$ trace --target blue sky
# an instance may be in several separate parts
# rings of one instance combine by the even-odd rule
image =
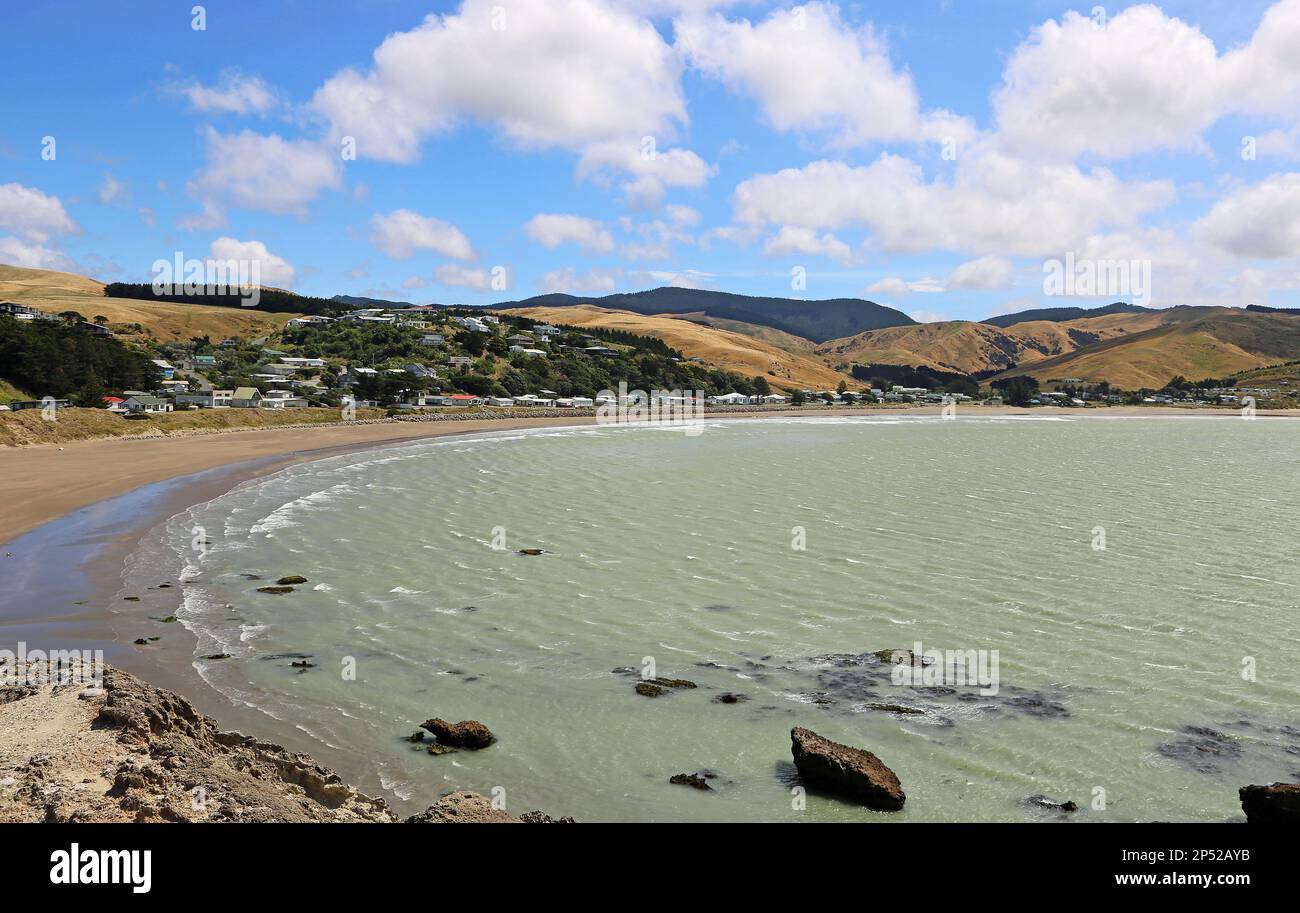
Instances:
[[[4,10],[6,90],[0,102],[0,262],[67,269],[105,280],[149,281],[154,261],[182,255],[255,258],[266,282],[317,295],[345,293],[423,301],[486,303],[552,291],[597,294],[674,284],[806,299],[863,296],[927,319],[976,319],[1021,308],[1141,298],[1151,303],[1300,306],[1300,17],[1300,0],[1205,0],[1136,7],[972,0],[787,5],[699,0],[520,0],[204,3],[205,29],[193,29],[192,2],[75,3],[55,1]],[[1070,255],[1078,261],[1149,264],[1151,285],[1069,300],[1044,294],[1044,263]]]

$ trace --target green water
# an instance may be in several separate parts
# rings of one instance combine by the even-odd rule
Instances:
[[[447,439],[297,465],[172,519],[160,541],[143,547],[139,562],[179,561],[188,568],[181,619],[201,640],[195,654],[233,653],[195,666],[231,702],[270,716],[264,729],[298,732],[319,756],[404,809],[421,808],[446,789],[502,790],[509,811],[537,808],[586,820],[921,821],[1058,820],[1023,801],[1037,793],[1081,805],[1073,820],[1226,820],[1240,817],[1238,786],[1298,777],[1300,758],[1297,519],[1300,515],[1300,424],[1278,419],[816,419],[713,422],[701,436],[649,429],[579,429]],[[874,752],[897,772],[909,797],[903,813],[879,813],[813,793],[800,808],[788,742],[794,724]],[[886,667],[829,656],[911,646],[998,652],[998,694],[893,686]],[[401,739],[431,716],[484,721],[500,739],[490,750],[433,756]],[[700,686],[651,699],[634,693],[635,673],[650,658],[659,676],[689,679]],[[284,597],[254,591],[282,574],[304,574],[310,582]],[[712,771],[711,794],[668,783],[671,774]],[[195,523],[205,527],[212,548],[201,559],[189,548]],[[871,702],[908,705],[925,713],[902,716],[869,708]],[[299,673],[286,653],[310,654],[314,668]],[[747,697],[736,705],[714,702],[724,691]]]

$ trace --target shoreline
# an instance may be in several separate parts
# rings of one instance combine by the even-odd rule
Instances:
[[[131,644],[149,617],[172,614],[183,592],[174,580],[157,579],[151,587],[131,589],[141,600],[122,602],[126,560],[158,526],[186,509],[221,496],[246,482],[304,462],[418,441],[461,435],[591,425],[592,415],[509,419],[475,419],[396,423],[322,429],[311,434],[313,447],[303,447],[302,433],[263,430],[130,441],[111,440],[89,441],[59,451],[49,444],[23,449],[30,471],[57,458],[63,462],[40,476],[44,483],[27,492],[27,512],[6,513],[5,523],[22,531],[8,538],[0,564],[0,620],[7,641],[25,641],[38,648],[103,649],[105,661],[156,686],[184,696],[223,727],[273,739],[293,750],[308,753],[339,771],[354,788],[406,805],[380,784],[313,739],[256,710],[237,705],[204,681],[192,664],[196,637],[180,625],[170,626],[175,632],[144,650]],[[1051,411],[991,407],[965,410],[964,418],[1088,416],[1100,418],[1207,417],[1205,411],[1123,407]],[[941,407],[756,411],[713,414],[710,419],[937,416]],[[117,465],[133,459],[124,474],[86,480],[62,494],[74,503],[105,491],[110,494],[75,506],[46,523],[35,520],[55,507],[40,500],[63,479],[91,474],[94,466]],[[0,488],[11,505],[16,499],[12,472]],[[51,554],[59,559],[58,565],[28,557]],[[12,462],[13,451],[0,453],[0,467]],[[1238,418],[1234,412],[1208,414],[1208,418]],[[209,447],[218,436],[225,446]],[[412,797],[411,810],[422,800]]]

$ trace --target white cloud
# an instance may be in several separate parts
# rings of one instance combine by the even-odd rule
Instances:
[[[834,3],[814,2],[775,11],[756,25],[747,20],[730,20],[720,15],[682,17],[675,22],[676,43],[693,66],[721,80],[736,91],[756,98],[768,122],[778,130],[826,133],[836,145],[858,145],[881,141],[938,140],[949,135],[960,141],[974,134],[972,123],[945,112],[923,113],[911,75],[894,67],[884,42],[869,26],[854,28],[845,23]]]
[[[449,287],[457,287],[466,288],[477,291],[485,291],[491,288],[492,276],[486,269],[463,267],[457,264],[445,264],[438,267],[435,273],[435,278],[439,284]],[[509,287],[508,277],[506,287]]]
[[[578,179],[604,175],[610,171],[627,173],[632,178],[621,185],[629,203],[646,208],[658,205],[668,187],[700,187],[717,171],[693,151],[681,148],[659,149],[651,136],[637,140],[612,140],[593,144],[584,150],[577,166]]]
[[[852,252],[848,245],[830,233],[819,235],[812,228],[789,226],[782,226],[779,231],[764,243],[763,253],[769,257],[781,257],[793,254],[799,254],[825,256],[845,264],[851,262],[853,258]]]
[[[572,214],[542,213],[534,216],[524,227],[525,232],[530,238],[550,250],[567,243],[577,244],[586,252],[595,254],[610,253],[615,247],[615,241],[611,233],[598,221]]]
[[[910,282],[898,277],[886,277],[868,286],[864,291],[869,294],[876,294],[897,297],[904,297],[914,293],[937,293],[945,291],[944,285],[937,280],[929,278]]]
[[[0,184],[0,230],[9,231],[30,242],[42,244],[55,235],[71,233],[77,231],[77,225],[67,213],[58,197],[47,195],[38,189],[24,186],[17,183]]]
[[[207,167],[187,188],[191,196],[203,204],[203,214],[182,219],[181,227],[191,229],[208,229],[224,224],[226,207],[231,206],[285,215],[305,216],[308,204],[323,190],[340,187],[342,180],[341,158],[334,149],[306,140],[286,140],[275,134],[264,135],[249,131],[226,135],[209,128],[206,138]]]
[[[1034,164],[1002,155],[986,143],[969,148],[959,161],[955,178],[926,180],[921,167],[908,159],[885,153],[866,167],[825,160],[775,173],[755,175],[737,186],[732,205],[739,226],[784,225],[831,231],[857,226],[870,228],[877,243],[891,251],[945,250],[1004,255],[1047,256],[1075,246],[1081,239],[1107,225],[1125,226],[1173,201],[1174,189],[1169,181],[1125,182],[1104,168],[1084,172],[1072,165]]]
[[[125,186],[111,174],[106,173],[97,193],[99,201],[106,205],[110,205],[129,196]]]
[[[429,250],[453,259],[472,260],[475,254],[468,238],[459,228],[447,222],[423,216],[406,209],[400,209],[387,214],[377,214],[371,219],[373,229],[370,239],[374,246],[395,259],[407,259],[418,250]]]
[[[256,263],[260,274],[260,284],[264,286],[283,288],[290,288],[294,285],[296,277],[294,268],[283,258],[269,252],[265,244],[260,241],[241,241],[234,238],[223,236],[213,241],[210,250],[212,258],[218,260],[234,260]]]
[[[616,289],[616,280],[623,274],[618,269],[594,269],[584,274],[580,274],[571,266],[545,273],[538,285],[544,293],[570,293],[609,294]]]
[[[1013,52],[1004,70],[1002,85],[994,92],[993,103],[1003,148],[1018,155],[1072,157],[1089,152],[1113,159],[1155,149],[1192,149],[1202,147],[1202,133],[1223,116],[1242,113],[1281,114],[1294,120],[1300,84],[1300,0],[1281,0],[1268,10],[1250,42],[1222,56],[1199,28],[1167,15],[1154,5],[1133,6],[1111,17],[1103,25],[1073,11],[1034,28],[1030,38]]]
[[[27,268],[70,271],[74,269],[74,265],[70,258],[61,252],[44,246],[38,243],[32,243],[13,236],[1,236],[0,241],[0,263]]]
[[[418,157],[420,143],[428,136],[469,120],[491,125],[516,144],[527,147],[559,147],[577,151],[606,140],[647,135],[668,136],[687,116],[680,85],[680,61],[649,21],[604,0],[520,0],[504,6],[497,0],[465,0],[458,13],[428,16],[417,28],[389,35],[375,51],[369,70],[344,69],[318,89],[310,105],[330,124],[331,137],[355,136],[359,156],[394,162],[411,162]]]
[[[1194,238],[1234,257],[1245,259],[1274,259],[1300,257],[1300,173],[1276,174],[1255,185],[1243,188],[1220,199],[1207,214],[1193,223],[1192,232]]]
[[[171,91],[185,97],[194,110],[207,113],[257,114],[262,116],[280,105],[277,93],[263,80],[257,76],[245,74],[236,69],[227,69],[220,74],[218,84],[212,87],[206,87],[196,82],[173,87]]]
[[[932,323],[949,321],[951,318],[943,314],[922,309],[918,309],[909,313],[910,317],[919,323]]]
[[[956,267],[947,282],[947,289],[1001,289],[1008,286],[1014,272],[1014,265],[1008,260],[1001,257],[988,255],[974,260],[965,262]]]

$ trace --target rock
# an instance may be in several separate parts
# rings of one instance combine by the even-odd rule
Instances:
[[[657,697],[666,693],[666,689],[649,681],[640,681],[635,686],[635,690],[637,694],[648,697]]]
[[[748,701],[748,695],[731,693],[723,693],[714,698],[713,702],[724,704],[735,704]]]
[[[529,556],[537,556],[545,554],[545,550],[538,548],[526,548],[518,550],[518,554]]]
[[[672,776],[669,782],[676,785],[685,785],[701,791],[712,791],[712,788],[704,777],[697,774],[687,774],[683,773]]]
[[[92,686],[81,690],[78,695],[79,699],[86,700],[92,700],[104,696],[104,688]]]
[[[521,823],[504,811],[494,808],[487,798],[469,791],[458,791],[443,797],[424,811],[405,820],[409,824],[472,823]]]
[[[416,730],[409,735],[406,740],[413,743],[419,743],[424,741],[425,732],[421,730]]]
[[[150,642],[145,638],[141,637],[134,640],[133,643],[136,645],[146,645]]]
[[[306,660],[302,660],[300,661],[295,661],[291,662],[291,667],[305,669],[315,668],[316,664],[310,662]]]
[[[437,756],[456,752],[456,748],[434,742],[427,747],[427,753]]]
[[[1077,804],[1071,800],[1067,800],[1063,802],[1057,802],[1041,794],[1028,797],[1024,801],[1025,805],[1038,808],[1066,812],[1074,812],[1078,810]]]
[[[157,619],[158,622],[163,623],[173,623],[177,622],[177,617],[174,615],[168,615]]]
[[[131,601],[136,602],[140,601],[140,597],[136,596],[123,596],[124,601]]]
[[[903,808],[906,798],[898,778],[878,757],[868,751],[843,745],[826,739],[807,729],[796,727],[791,732],[793,759],[801,777],[809,784],[879,810],[895,811]]]
[[[272,594],[283,594],[295,591],[294,587],[287,585],[275,585],[273,586],[265,586],[257,588],[257,592]]]
[[[864,706],[870,710],[897,714],[914,715],[922,715],[926,712],[921,709],[898,704],[880,703],[869,703]]]
[[[289,585],[302,584],[308,582],[308,579],[302,576],[297,575],[283,576],[276,581],[277,585]]]
[[[1240,801],[1249,823],[1300,823],[1300,784],[1288,783],[1275,783],[1267,786],[1253,785],[1242,787],[1239,791]]]
[[[694,689],[698,687],[696,683],[687,680],[677,679],[655,678],[652,682],[662,687],[677,689]]]
[[[568,823],[569,824],[576,823],[572,817],[553,818],[539,810],[526,812],[518,819],[523,823],[562,824]]]
[[[226,653],[215,653],[203,656],[202,658],[209,660],[222,660],[230,658],[232,654]]]
[[[441,745],[472,750],[484,749],[497,741],[492,732],[481,722],[470,720],[453,724],[439,718],[433,718],[424,722],[420,727],[433,733]]]

